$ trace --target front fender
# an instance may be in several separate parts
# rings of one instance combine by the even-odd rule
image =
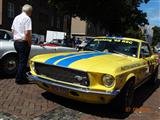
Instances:
[[[131,73],[127,76],[126,81],[126,82],[132,78],[136,78],[134,73]]]
[[[130,79],[135,78],[136,78],[134,73],[129,73],[128,75],[124,74],[123,74],[117,77],[119,78],[117,78],[119,81],[117,87],[117,88],[122,89]]]

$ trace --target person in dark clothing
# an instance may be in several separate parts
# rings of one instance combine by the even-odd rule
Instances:
[[[80,38],[77,38],[75,42],[77,48],[81,43],[81,42]]]
[[[16,78],[16,83],[19,84],[23,84],[28,82],[27,77],[26,79],[26,74],[28,59],[31,47],[32,42],[31,37],[32,39],[32,22],[30,17],[32,13],[32,6],[31,6],[27,4],[25,5],[24,5],[22,9],[22,13],[20,15],[16,16],[13,22],[12,27],[12,31],[15,43],[14,41],[14,45],[16,52],[17,50],[18,56],[18,68]]]
[[[74,48],[75,46],[75,42],[76,40],[74,36],[71,40],[72,47]]]

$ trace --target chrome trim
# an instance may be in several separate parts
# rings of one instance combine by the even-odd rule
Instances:
[[[86,71],[78,70],[77,69],[68,68],[68,67],[61,67],[62,66],[52,65],[52,64],[45,64],[45,63],[41,63],[41,62],[31,62],[34,63],[35,71],[34,71],[37,75],[40,75],[40,74],[37,73],[36,70],[35,64],[38,63],[38,64],[46,65],[51,67],[56,67],[61,69],[66,69],[66,70],[73,70],[73,71],[81,72],[82,73],[83,72],[85,74],[85,76],[87,78],[87,85],[83,85],[83,86],[89,86],[90,83],[90,81],[89,81],[89,76],[88,73]],[[44,74],[41,74],[41,75],[45,76],[51,79],[55,79],[53,77],[50,77]],[[60,82],[61,80],[59,80]],[[32,68],[34,68],[32,67]],[[82,85],[82,84],[81,85]]]
[[[67,89],[75,91],[84,93],[89,94],[89,93],[93,94],[108,95],[116,95],[121,91],[119,90],[115,90],[111,92],[107,91],[99,91],[91,90],[87,88],[75,87],[62,84],[56,83],[54,81],[50,81],[33,75],[31,75],[30,71],[28,74],[27,72],[28,79],[32,81],[36,81],[44,83],[50,85],[56,86]]]

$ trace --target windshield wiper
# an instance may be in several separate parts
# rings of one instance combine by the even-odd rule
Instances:
[[[127,56],[127,55],[115,50],[112,50],[113,53],[115,53]]]
[[[91,50],[92,51],[99,52],[99,50],[92,49],[90,48],[86,48],[86,50]]]

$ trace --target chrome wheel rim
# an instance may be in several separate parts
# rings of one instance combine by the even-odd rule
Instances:
[[[16,66],[16,61],[14,60],[9,60],[7,64],[7,68],[10,72],[11,71],[15,69],[17,65]]]

